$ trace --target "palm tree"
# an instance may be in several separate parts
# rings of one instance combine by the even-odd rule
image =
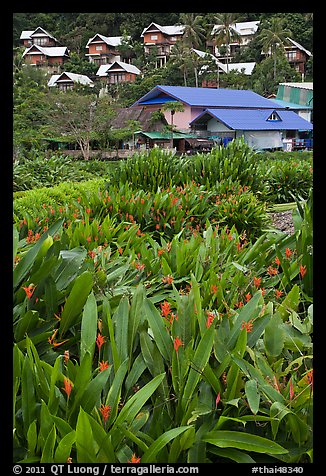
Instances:
[[[180,102],[169,101],[165,103],[164,103],[161,109],[163,111],[170,111],[171,117],[171,123],[169,127],[171,131],[171,148],[173,148],[173,136],[174,122],[173,124],[174,116],[175,112],[183,112],[184,110],[184,105]]]
[[[271,53],[274,59],[274,81],[276,77],[276,62],[278,51],[283,50],[285,53],[285,47],[288,42],[288,38],[292,36],[292,32],[288,29],[284,28],[284,19],[276,17],[273,17],[270,21],[269,28],[263,28],[259,34],[258,33],[258,38],[262,44],[262,48],[263,52],[267,53]]]
[[[184,45],[182,41],[177,41],[175,45],[171,48],[171,58],[173,58],[178,67],[181,71],[183,73],[184,85],[185,86],[187,86],[187,74],[189,65],[190,49]]]
[[[220,13],[215,15],[214,19],[216,23],[213,33],[217,46],[226,45],[227,69],[227,74],[229,71],[229,67],[230,43],[235,40],[239,41],[241,37],[233,25],[241,20],[237,13]]]
[[[198,48],[205,37],[205,30],[201,23],[203,19],[202,15],[196,15],[193,13],[180,13],[180,22],[184,27],[184,32],[182,38],[182,42],[184,46],[188,49],[189,53],[188,57],[192,58],[191,59],[195,75],[195,84],[198,88],[198,65],[199,59],[197,55],[192,52],[192,48]]]
[[[196,15],[193,13],[180,13],[180,22],[184,27],[184,31],[182,39],[183,43],[190,48],[198,47],[201,43],[201,42],[205,37],[205,30],[201,24],[203,17],[200,15]]]

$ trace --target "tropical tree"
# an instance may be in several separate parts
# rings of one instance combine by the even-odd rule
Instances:
[[[292,37],[292,32],[288,29],[284,27],[284,19],[276,17],[272,17],[269,23],[268,27],[262,29],[258,36],[261,43],[263,52],[267,54],[271,54],[274,60],[274,81],[276,78],[276,68],[277,56],[279,51],[283,51],[285,54],[285,47],[289,42],[288,38]]]
[[[180,13],[180,22],[184,27],[184,32],[182,38],[183,43],[190,48],[199,47],[202,41],[205,37],[205,30],[201,23],[203,19],[202,15],[197,15],[194,13]]]
[[[198,87],[198,67],[200,62],[200,58],[192,50],[199,47],[202,41],[205,37],[205,30],[201,23],[202,23],[203,17],[194,13],[180,13],[180,21],[184,27],[184,31],[181,42],[182,42],[186,50],[188,49],[188,53],[185,59],[186,61],[190,57],[195,76],[195,86]]]
[[[183,112],[184,110],[184,105],[180,102],[168,101],[162,106],[161,110],[164,111],[169,111],[171,115],[171,122],[170,126],[171,134],[171,148],[173,148],[173,138],[174,120],[174,116],[176,112]]]
[[[79,145],[83,158],[87,161],[90,157],[90,144],[91,140],[99,138],[101,131],[109,127],[109,121],[113,114],[112,109],[108,103],[107,97],[98,98],[95,94],[82,95],[74,91],[58,92],[54,92],[48,97],[51,101],[52,109],[48,119],[49,125],[52,129],[53,133],[69,137]]]
[[[229,62],[230,50],[230,44],[232,41],[236,41],[240,40],[240,36],[233,25],[241,20],[237,13],[220,13],[215,15],[214,19],[216,24],[215,25],[212,34],[216,42],[216,46],[226,45],[227,72],[229,72],[229,68],[228,66]]]
[[[184,86],[187,86],[187,74],[189,69],[190,63],[190,48],[183,43],[182,41],[178,41],[171,49],[171,54],[170,56],[173,60],[178,66],[183,75]]]

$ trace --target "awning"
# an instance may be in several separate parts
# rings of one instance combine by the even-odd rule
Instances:
[[[170,132],[162,132],[156,131],[150,132],[138,131],[134,134],[140,134],[147,137],[148,138],[154,140],[171,140],[171,138],[176,139],[185,139],[192,138],[195,137],[191,134],[182,133],[178,132],[173,132],[173,134]]]

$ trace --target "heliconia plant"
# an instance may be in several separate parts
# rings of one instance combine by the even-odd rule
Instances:
[[[312,461],[313,330],[312,247],[312,201],[299,202],[293,214],[295,233],[290,235],[275,231],[265,219],[265,205],[241,184],[224,181],[215,189],[192,183],[164,188],[155,191],[136,189],[129,184],[82,189],[64,204],[47,203],[37,211],[18,200],[13,235],[14,346],[13,351],[13,401],[14,461],[25,463],[109,463],[206,463],[229,462],[303,463]]]

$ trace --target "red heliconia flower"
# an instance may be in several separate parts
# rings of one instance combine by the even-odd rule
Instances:
[[[171,310],[170,305],[167,301],[163,301],[165,302],[160,304],[161,308],[161,312],[162,316],[166,317],[170,314]]]
[[[293,254],[292,250],[287,247],[285,251],[286,258],[291,258],[289,257]]]
[[[100,408],[99,409],[102,415],[102,417],[105,424],[110,416],[111,408],[109,405],[105,405],[102,403]]]
[[[278,257],[276,257],[275,260],[276,265],[280,266],[278,265],[280,265],[280,261]]]
[[[246,329],[246,331],[247,333],[252,332],[253,322],[252,320],[247,321],[249,322],[244,321],[242,322],[241,329]]]
[[[108,361],[103,361],[99,362],[99,370],[100,372],[108,368],[109,368],[109,366]]]
[[[31,298],[34,292],[36,286],[32,284],[31,284],[27,287],[23,287],[24,290],[28,298],[28,299],[32,299]]]
[[[215,407],[217,407],[220,401],[220,391],[217,395],[215,402]]]
[[[140,463],[141,459],[140,457],[137,457],[135,453],[133,453],[131,459],[132,460],[128,460],[128,463]]]
[[[307,270],[306,267],[307,266],[300,265],[300,274],[302,279],[305,275]]]
[[[62,388],[66,393],[69,399],[72,389],[73,385],[71,381],[66,377],[64,377],[64,387]]]
[[[294,391],[292,377],[291,377],[289,385],[289,391],[290,401],[292,400],[294,395]]]
[[[275,296],[277,299],[281,297],[283,295],[283,291],[281,290],[275,290]]]
[[[249,291],[245,296],[246,303],[247,301],[248,303],[251,298],[251,295]]]
[[[208,312],[207,314],[208,318],[207,316],[206,327],[208,328],[210,327],[215,317],[215,314],[213,313]]]
[[[177,337],[174,340],[174,348],[176,351],[177,353],[179,348],[179,347],[184,345],[182,341]]]
[[[257,288],[259,288],[261,283],[261,279],[263,279],[261,277],[257,278],[258,277],[254,277],[254,286]]]
[[[101,348],[105,341],[105,337],[103,336],[99,333],[96,339],[96,342],[99,352]]]
[[[312,387],[313,387],[313,369],[309,370],[305,377],[308,384],[309,385]]]

